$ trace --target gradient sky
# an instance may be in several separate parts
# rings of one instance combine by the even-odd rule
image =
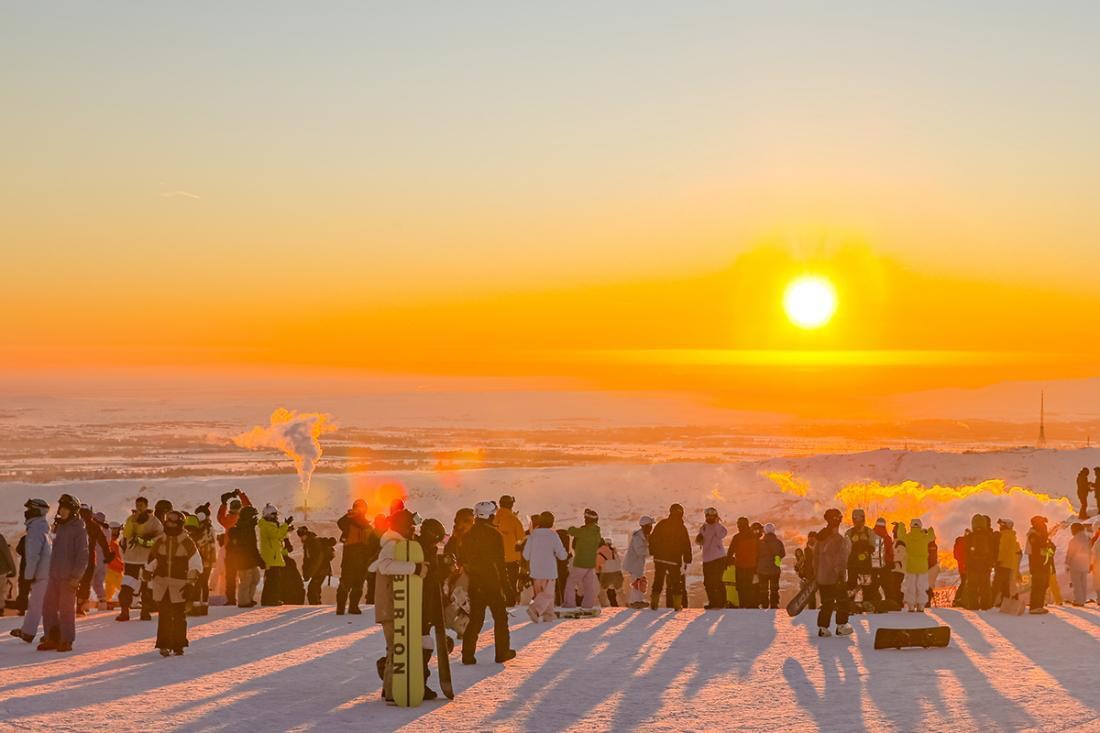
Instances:
[[[600,387],[700,389],[726,405],[757,409],[803,403],[827,371],[838,390],[880,393],[1098,375],[1100,348],[1089,343],[1100,309],[1100,221],[1094,213],[1100,182],[1100,96],[1096,92],[1100,7],[1095,3],[972,2],[963,7],[923,3],[695,3],[420,4],[256,3],[51,3],[8,7],[0,24],[0,135],[5,142],[0,192],[6,369],[124,365],[303,365],[462,375],[558,375],[588,379]],[[837,323],[812,337],[783,328],[775,313],[785,279],[807,268],[832,274],[842,297]],[[841,364],[811,357],[796,366],[713,355],[725,349],[871,351]]]

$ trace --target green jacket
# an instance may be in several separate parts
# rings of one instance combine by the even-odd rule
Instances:
[[[261,518],[258,523],[260,544],[260,554],[267,568],[285,566],[283,555],[283,542],[289,531],[289,526]]]
[[[598,525],[594,523],[578,527],[570,527],[568,533],[573,539],[573,548],[574,552],[573,567],[585,569],[595,569],[597,552],[602,540],[602,533]]]
[[[934,532],[931,528],[927,529],[914,529],[901,526],[898,533],[898,540],[905,542],[907,550],[907,560],[906,573],[920,574],[929,572],[929,553],[928,548],[935,537]]]

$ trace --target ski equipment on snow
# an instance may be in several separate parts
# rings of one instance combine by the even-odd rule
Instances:
[[[786,608],[788,615],[792,617],[797,615],[805,609],[814,593],[817,591],[817,584],[816,580],[807,580],[803,582],[798,593],[791,599]]]
[[[453,700],[454,696],[449,659],[450,649],[449,638],[446,632],[446,625],[444,619],[444,607],[443,583],[439,582],[439,597],[438,614],[434,624],[435,630],[436,652],[440,687],[444,695],[449,699]]]
[[[945,647],[949,645],[951,628],[946,626],[936,626],[906,629],[898,628],[879,628],[876,632],[874,644],[875,649],[885,649],[889,648],[900,649],[904,647],[919,647],[923,648],[940,647]]]

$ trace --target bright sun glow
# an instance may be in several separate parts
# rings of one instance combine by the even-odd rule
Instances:
[[[786,289],[783,299],[784,308],[790,320],[799,327],[809,329],[821,327],[830,321],[837,309],[837,296],[835,288],[828,279],[818,276],[802,276],[791,282]]]

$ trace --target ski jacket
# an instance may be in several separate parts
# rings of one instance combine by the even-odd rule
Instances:
[[[240,516],[239,509],[235,511],[230,510],[227,501],[223,501],[219,508],[217,518],[219,523],[228,531],[237,525]],[[252,505],[246,494],[243,491],[238,495],[241,502],[241,508]]]
[[[376,573],[375,612],[375,620],[379,623],[394,620],[394,605],[392,578],[397,575],[410,575],[416,572],[416,563],[409,561],[396,560],[397,544],[407,539],[394,530],[387,530],[381,538],[381,545],[378,557],[369,567],[369,571]]]
[[[602,541],[602,532],[598,524],[592,523],[577,527],[570,527],[568,533],[573,539],[573,548],[574,552],[573,567],[583,569],[594,569],[596,565],[596,553]]]
[[[283,557],[283,542],[289,531],[289,525],[276,522],[261,518],[258,523],[260,546],[260,553],[265,565],[269,568],[284,567],[285,563]]]
[[[1067,546],[1065,565],[1068,570],[1072,572],[1086,572],[1090,569],[1091,557],[1089,541],[1087,533],[1082,531],[1072,537]]]
[[[597,572],[603,574],[622,573],[622,561],[617,552],[611,545],[602,544],[597,553]]]
[[[185,587],[203,572],[203,562],[197,546],[191,538],[184,533],[173,535],[163,534],[154,544],[149,553],[150,557],[144,569],[152,576],[150,584],[154,600],[172,603],[181,603],[187,600],[185,596]]]
[[[966,554],[966,550],[968,542],[968,536],[964,535],[960,535],[955,541],[953,547],[953,555],[956,561],[960,575],[965,575],[967,567]]]
[[[935,538],[934,532],[930,527],[929,529],[900,526],[898,530],[898,539],[905,542],[907,550],[907,557],[905,569],[905,573],[916,574],[928,573],[929,568],[929,544],[933,542]]]
[[[656,523],[649,537],[648,545],[655,562],[677,565],[690,564],[692,560],[692,548],[687,529],[682,520],[679,516],[669,516]],[[644,571],[637,574],[642,575]]]
[[[1091,485],[1088,479],[1088,473],[1086,469],[1078,473],[1076,484],[1077,482],[1077,492],[1079,497],[1084,498],[1088,496],[1091,489]]]
[[[264,563],[258,548],[256,532],[256,524],[253,518],[239,520],[227,533],[226,554],[228,559],[232,559],[236,570],[248,570],[254,568],[261,567]]]
[[[366,515],[349,511],[337,520],[337,525],[341,532],[340,540],[345,546],[356,545],[368,545],[372,550],[371,555],[375,554],[380,548],[380,538]]]
[[[85,524],[89,549],[89,555],[88,559],[89,567],[93,567],[101,558],[105,558],[109,550],[107,538],[102,528],[90,514],[86,517],[81,517]]]
[[[121,551],[119,545],[118,540],[112,538],[107,542],[111,553],[113,554],[113,558],[108,564],[108,568],[115,572],[122,573],[124,570],[124,564]]]
[[[493,523],[502,538],[504,553],[504,562],[509,563],[519,562],[522,557],[517,547],[524,540],[525,534],[523,524],[511,509],[500,507],[496,512]]]
[[[844,581],[846,577],[848,562],[851,551],[851,544],[847,537],[839,533],[839,528],[826,527],[818,532],[813,558],[814,564],[814,576],[819,586],[831,586]]]
[[[1053,556],[1054,552],[1050,542],[1048,532],[1044,529],[1031,528],[1026,535],[1026,542],[1029,565],[1029,571],[1034,573],[1038,570],[1047,568]]]
[[[986,523],[983,517],[975,516],[972,521],[972,527],[970,536],[964,536],[965,567],[978,572],[988,572],[994,565],[998,555],[997,541],[992,530]],[[959,563],[961,569],[964,563]]]
[[[697,544],[701,545],[702,562],[708,562],[721,559],[725,556],[725,545],[724,540],[728,533],[727,528],[719,522],[710,523],[704,522],[696,538]]]
[[[865,525],[859,528],[853,527],[848,529],[845,534],[851,544],[851,549],[849,557],[849,568],[856,573],[869,573],[872,568],[872,562],[871,557],[873,549],[873,542],[874,534],[871,528]]]
[[[84,523],[78,515],[72,515],[68,520],[56,522],[54,528],[54,539],[50,557],[49,576],[50,581],[64,582],[81,580],[87,568],[89,553],[87,533]]]
[[[5,537],[0,533],[0,578],[17,575],[18,567],[12,555],[10,547]],[[0,602],[5,600],[0,596]]]
[[[645,575],[645,564],[646,558],[649,554],[649,542],[643,529],[639,528],[632,533],[624,561],[624,570],[635,578]]]
[[[500,534],[487,519],[477,519],[474,524],[464,536],[460,545],[458,559],[472,586],[476,586],[486,591],[503,590],[504,566],[503,542]]]
[[[734,536],[729,546],[728,557],[733,559],[734,566],[738,568],[756,570],[759,556],[759,547],[760,541],[751,529],[737,532]]]
[[[892,567],[892,572],[902,574],[906,573],[908,551],[905,544],[899,544],[895,543],[894,548],[894,561]]]
[[[762,576],[774,577],[780,575],[780,562],[785,556],[785,547],[782,541],[773,533],[768,533],[760,540],[759,554],[756,573]]]
[[[217,552],[217,545],[211,522],[208,520],[199,524],[197,528],[193,529],[190,533],[191,538],[197,548],[202,564],[204,570],[213,568],[216,562]]]
[[[558,576],[558,561],[563,561],[567,558],[567,554],[556,531],[550,528],[535,528],[529,535],[523,551],[523,558],[530,563],[530,577],[534,580],[555,580]]]
[[[999,535],[999,541],[997,557],[997,566],[1014,570],[1018,569],[1021,550],[1014,528],[1005,528],[1000,530]]]
[[[889,569],[892,567],[894,558],[894,545],[893,540],[886,527],[876,525],[873,530],[871,560],[871,564],[873,569]]]
[[[24,561],[23,580],[45,580],[49,575],[51,561],[52,541],[46,517],[38,516],[26,521],[26,532],[23,557]]]
[[[123,559],[125,564],[134,564],[143,565],[148,561],[149,551],[157,539],[163,532],[163,527],[159,519],[154,516],[152,512],[146,512],[142,514],[132,514],[127,519],[124,525],[122,536],[125,545]]]

